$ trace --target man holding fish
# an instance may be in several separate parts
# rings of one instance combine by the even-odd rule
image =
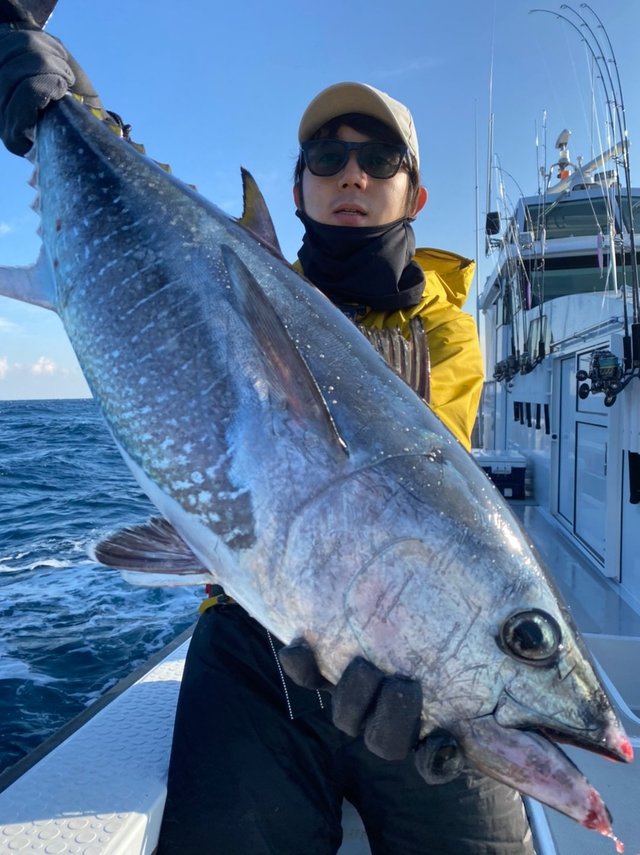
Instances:
[[[592,828],[610,830],[603,805],[575,774],[576,806],[556,793],[558,780],[573,784],[569,766],[552,754],[558,771],[546,773],[550,742],[524,732],[528,724],[553,723],[559,706],[539,714],[528,709],[533,684],[544,708],[548,685],[559,676],[567,693],[574,682],[584,690],[578,646],[534,569],[521,587],[497,576],[494,606],[477,604],[472,593],[454,591],[454,601],[471,611],[459,640],[455,611],[449,629],[433,637],[450,654],[433,694],[433,717],[423,690],[438,661],[425,630],[421,681],[409,675],[410,649],[404,666],[380,668],[356,653],[336,674],[318,665],[329,662],[332,643],[301,620],[316,644],[288,632],[286,645],[254,618],[258,601],[285,598],[304,616],[323,604],[298,597],[298,586],[262,591],[257,601],[250,581],[244,608],[220,587],[212,584],[189,649],[177,714],[159,855],[258,853],[329,855],[341,846],[341,800],[348,798],[361,814],[374,855],[528,855],[534,851],[520,795],[500,780],[547,799]],[[411,223],[427,201],[420,182],[418,141],[411,114],[403,104],[365,83],[339,83],[320,93],[305,110],[299,129],[300,153],[293,184],[296,212],[306,229],[297,267],[358,326],[373,346],[431,407],[464,447],[468,447],[483,380],[474,322],[461,311],[473,267],[465,259],[440,251],[416,250]],[[116,115],[106,114],[84,74],[58,41],[31,27],[0,28],[0,135],[11,152],[28,154],[41,110],[71,89],[110,124],[121,125]],[[398,538],[382,545],[345,593],[345,602],[374,609],[369,622],[357,627],[363,650],[391,631],[402,633],[412,616],[396,621],[394,610],[405,586],[416,584],[411,574],[394,589],[396,559],[424,561],[424,547],[398,529]],[[294,423],[300,390],[280,366],[281,347],[292,348],[277,318],[239,254],[225,243],[220,252],[235,288],[233,308],[249,318],[264,352],[277,339],[269,365],[253,354],[246,372],[265,371],[274,398],[288,393]],[[471,633],[486,641],[481,624],[512,595],[520,608],[501,617],[499,631],[486,643],[497,663],[496,687],[475,677],[486,666]],[[240,223],[273,250],[277,242],[251,183],[244,184],[249,200]],[[321,407],[304,442],[330,437],[336,442],[323,458],[343,466],[340,427]],[[606,709],[592,738],[611,756],[629,760],[626,742]],[[448,460],[466,467],[463,453],[449,440],[428,454],[429,465],[446,474]],[[286,535],[302,555],[313,548],[302,537],[305,508]],[[400,494],[416,495],[403,473],[381,506],[392,510]],[[449,616],[451,578],[434,590],[434,609]],[[380,592],[366,587],[380,569],[389,579],[389,599],[376,606]],[[322,488],[329,497],[322,520],[334,519],[336,532],[344,522],[331,499],[334,483]],[[494,569],[480,557],[476,577],[493,586]],[[460,524],[465,546],[479,520],[470,513]],[[105,562],[124,541],[116,537],[98,553]],[[478,666],[458,666],[456,656],[479,655]],[[364,481],[380,464],[374,462],[354,471]],[[442,492],[442,506],[456,504],[458,491]],[[387,453],[384,463],[401,468],[403,455]],[[316,386],[303,387],[311,406],[318,403]],[[190,545],[199,558],[205,551],[196,532]],[[562,726],[573,734],[578,717],[571,712]],[[327,581],[319,598],[332,599],[334,583]],[[370,377],[364,372],[354,379],[365,391]],[[458,543],[451,543],[451,562],[458,561]],[[477,498],[486,488],[481,478],[473,489]],[[437,721],[457,727],[452,737]],[[532,562],[526,555],[517,561],[528,569]],[[362,537],[356,526],[347,540]],[[502,732],[514,737],[502,747]],[[365,421],[379,416],[368,408]],[[429,492],[417,497],[422,507]],[[476,768],[464,766],[464,754]]]

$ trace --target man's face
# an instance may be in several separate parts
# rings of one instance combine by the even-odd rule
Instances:
[[[402,167],[393,177],[386,179],[371,178],[357,163],[356,151],[352,151],[345,167],[335,175],[327,177],[315,176],[305,167],[302,177],[302,192],[305,213],[314,220],[322,224],[345,226],[376,226],[385,225],[409,215],[413,216],[425,202],[419,203],[414,211],[407,211],[407,202],[409,187],[408,173]],[[336,135],[338,139],[348,142],[368,142],[370,138],[346,126],[341,126]],[[299,194],[296,187],[293,195],[297,206],[301,208]]]

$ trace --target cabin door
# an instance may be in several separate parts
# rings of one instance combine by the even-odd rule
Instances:
[[[581,353],[562,358],[560,362],[560,405],[558,443],[558,487],[557,508],[558,514],[581,542],[603,564],[606,553],[606,502],[607,446],[607,409],[603,406],[603,395],[590,395],[584,400],[577,395],[576,371],[582,368],[588,369],[590,353]]]

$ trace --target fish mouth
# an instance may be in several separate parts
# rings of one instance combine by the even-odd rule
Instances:
[[[616,761],[627,763],[633,761],[633,748],[630,741],[605,696],[591,699],[591,704],[596,707],[594,712],[584,710],[584,723],[563,721],[556,715],[543,715],[537,710],[522,703],[506,689],[492,713],[496,723],[500,726],[538,734],[552,743],[559,743],[583,749]]]
[[[618,762],[632,762],[634,754],[631,742],[624,734],[620,735],[614,733],[609,736],[606,732],[600,741],[595,741],[591,737],[585,738],[585,734],[591,734],[591,731],[579,731],[573,732],[563,731],[549,727],[540,727],[532,730],[552,742],[579,748]]]
[[[633,758],[633,747],[603,690],[593,690],[577,705],[563,708],[559,702],[545,709],[544,698],[540,699],[540,708],[534,708],[504,688],[493,711],[473,719],[460,721],[451,729],[469,763],[479,771],[553,808],[575,820],[585,827],[608,836],[612,835],[611,816],[600,795],[558,744],[575,746],[617,761],[630,762]]]
[[[573,761],[553,742],[538,730],[527,730],[501,726],[491,714],[459,723],[451,729],[469,763],[480,772],[513,788],[565,814],[587,828],[608,836],[612,835],[611,816],[600,795],[580,771]]]

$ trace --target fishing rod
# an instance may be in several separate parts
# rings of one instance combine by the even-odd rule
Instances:
[[[494,248],[491,239],[490,234],[496,234],[500,231],[499,223],[492,221],[490,226],[490,219],[491,203],[493,192],[492,180],[493,170],[493,145],[494,117],[493,113],[490,113],[488,126],[487,153],[487,179],[486,214],[487,220],[485,226],[485,257],[487,257]]]
[[[524,198],[524,191],[514,176],[501,166],[499,157],[495,155],[495,168],[499,175],[499,199],[507,226],[501,241],[504,250],[509,244],[515,251],[506,253],[506,294],[511,330],[512,352],[510,356],[496,364],[493,379],[509,382],[517,373],[528,374],[546,357],[546,348],[542,317],[542,297],[538,290],[539,314],[539,338],[537,342],[530,342],[527,332],[527,324],[525,312],[533,306],[533,287],[530,273],[520,251],[521,238],[513,211],[513,206],[507,198],[505,187],[505,175],[510,179],[518,189],[521,198]],[[525,207],[525,225],[535,245],[539,223],[534,223]],[[536,348],[530,348],[534,343]]]
[[[618,121],[621,130],[622,162],[627,190],[626,199],[631,257],[631,265],[633,285],[633,308],[634,312],[632,328],[632,359],[634,368],[640,368],[640,280],[636,250],[634,216],[631,192],[631,181],[629,147],[629,140],[622,86],[618,65],[610,38],[602,21],[593,8],[586,3],[581,3],[581,8],[587,9],[596,20],[606,39],[609,55],[616,74],[617,94],[615,104]],[[578,15],[588,28],[604,58],[604,53],[597,38],[583,16]],[[609,63],[605,63],[613,91],[616,96],[616,90],[609,69]]]
[[[629,221],[629,238],[633,287],[632,292],[633,312],[632,336],[629,340],[628,320],[625,301],[625,319],[627,323],[625,327],[625,364],[628,369],[632,363],[635,369],[640,366],[640,285],[636,251],[632,201],[628,138],[628,131],[626,123],[626,114],[619,71],[612,45],[603,23],[594,10],[586,3],[582,3],[580,8],[586,8],[598,22],[598,27],[604,32],[607,42],[610,60],[606,59],[603,48],[596,34],[585,18],[566,4],[560,7],[569,10],[581,21],[581,25],[588,31],[599,53],[598,59],[603,63],[606,71],[618,126],[622,150],[622,164],[627,191],[626,196],[626,204]],[[621,212],[623,208],[623,198],[620,190],[618,190],[618,202]],[[615,67],[617,86],[613,79],[609,66],[611,63]],[[623,276],[626,269],[623,237],[622,256]],[[617,135],[614,125],[614,140]]]
[[[559,200],[546,209],[544,205],[544,195],[547,190],[538,183],[538,204],[535,224],[528,206],[523,206],[525,228],[532,236],[533,256],[528,268],[519,249],[519,240],[516,240],[520,270],[526,282],[526,299],[521,301],[521,308],[527,310],[533,308],[534,294],[534,280],[531,275],[535,273],[535,294],[537,298],[539,325],[539,335],[534,355],[529,349],[529,340],[526,334],[526,318],[523,310],[521,314],[523,347],[526,340],[527,347],[520,361],[520,373],[528,374],[546,358],[546,347],[543,310],[546,268],[545,261],[546,227],[546,214],[558,204]],[[546,113],[544,119],[544,167],[540,168],[537,153],[536,161],[539,177],[546,178],[547,174],[546,163],[547,156],[546,135]],[[516,179],[499,165],[499,170],[513,181],[518,189],[521,199],[525,198],[524,193]],[[538,149],[537,126],[536,128],[536,152]],[[539,252],[535,243],[539,243]]]
[[[550,14],[566,23],[577,32],[590,54],[597,70],[603,89],[607,113],[614,140],[619,136],[626,192],[626,210],[628,218],[630,257],[633,282],[632,292],[633,320],[630,330],[625,286],[623,293],[624,334],[623,340],[624,370],[618,365],[617,357],[608,351],[594,352],[589,372],[579,371],[579,380],[591,379],[591,388],[585,382],[579,389],[580,397],[586,397],[589,393],[602,391],[605,395],[605,405],[610,406],[615,402],[617,394],[626,386],[633,376],[640,375],[640,282],[636,249],[631,186],[628,132],[619,69],[608,34],[600,18],[587,3],[582,3],[581,8],[587,9],[593,16],[604,33],[611,59],[607,59],[600,40],[585,17],[567,4],[562,4],[561,9],[570,11],[580,22],[580,26],[565,15],[546,9],[534,9],[530,11]],[[620,226],[621,262],[624,276],[626,267],[625,258],[623,222]],[[623,208],[622,192],[619,179],[615,190],[620,212]],[[610,63],[614,65],[616,76],[615,83],[609,68]],[[619,162],[617,151],[613,158],[618,168]],[[615,245],[610,246],[610,254],[615,255]],[[585,36],[583,30],[587,31],[589,38]]]

